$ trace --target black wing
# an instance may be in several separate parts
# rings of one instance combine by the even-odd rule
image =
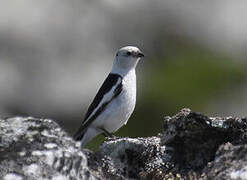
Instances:
[[[105,80],[101,87],[97,93],[94,99],[93,100],[93,101],[89,107],[87,112],[86,114],[83,122],[85,122],[94,110],[99,104],[103,98],[104,95],[111,90],[113,86],[117,83],[117,82],[120,77],[121,79],[123,78],[119,75],[117,74],[113,74],[111,72]]]
[[[115,86],[118,81],[119,77],[122,81],[122,77],[120,75],[116,74],[110,73],[106,79],[97,93],[93,101],[89,107],[84,119],[83,123],[82,125],[74,136],[75,140],[79,140],[83,137],[84,133],[84,131],[94,119],[98,118],[97,117],[114,98],[121,93],[122,89],[122,82],[118,85],[114,91],[114,94],[112,98],[108,101],[102,104],[95,113],[91,116],[92,113],[98,106],[106,93],[107,93],[111,90],[113,86]],[[90,119],[87,118],[91,117],[90,118]]]

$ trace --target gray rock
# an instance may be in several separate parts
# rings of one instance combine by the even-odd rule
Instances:
[[[247,121],[245,118],[219,117],[208,117],[199,113],[192,112],[188,109],[184,109],[176,115],[172,117],[165,117],[163,134],[156,137],[140,138],[116,138],[110,139],[102,144],[97,153],[88,152],[89,167],[94,171],[99,173],[104,177],[114,179],[216,179],[246,179],[247,177],[246,145],[246,133]]]
[[[240,180],[238,179],[246,180],[247,178],[247,146],[246,144],[240,145],[234,145],[230,143],[227,143],[220,146],[216,153],[215,160],[210,163],[208,163],[208,167],[205,168],[204,171],[208,178],[221,180],[222,179],[226,179],[224,180],[231,179],[235,179]]]
[[[141,177],[145,177],[150,173],[154,171],[159,170],[159,168],[165,169],[169,169],[169,162],[171,157],[167,150],[165,146],[160,146],[160,137],[150,137],[148,138],[112,138],[105,142],[101,145],[98,152],[94,153],[89,153],[89,167],[95,171],[100,172],[105,177],[115,179],[140,179]]]
[[[55,180],[62,179],[96,179],[90,172],[88,169],[86,156],[76,147],[75,143],[54,121],[46,119],[38,119],[30,117],[25,118],[19,117],[13,117],[15,118],[1,119],[0,122],[0,179],[9,180],[15,179],[20,180],[29,179],[27,180],[40,179],[51,179]]]
[[[106,140],[99,148],[96,153],[86,149],[80,149],[80,144],[74,142],[54,121],[45,119],[25,118],[17,117],[0,120],[0,179],[9,180],[14,179],[18,180],[25,179],[31,180],[36,179],[115,179],[151,179],[156,180],[163,179],[247,179],[247,122],[246,118],[220,117],[208,117],[199,113],[192,112],[188,109],[184,109],[176,115],[172,117],[165,117],[163,133],[157,136],[142,138],[111,138]]]

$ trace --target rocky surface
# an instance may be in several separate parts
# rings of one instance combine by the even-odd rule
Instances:
[[[46,119],[37,119],[30,117],[25,118],[19,117],[4,119],[0,120],[0,179],[7,180],[19,180],[50,179],[54,180],[77,179],[96,179],[90,172],[87,166],[87,157],[76,147],[75,143],[54,121]]]
[[[157,180],[162,179],[247,179],[247,136],[246,132],[247,128],[247,118],[219,117],[215,117],[211,118],[199,113],[192,112],[188,109],[183,109],[176,116],[164,118],[163,132],[157,136],[144,138],[115,138],[107,139],[99,148],[97,152],[79,148],[79,144],[74,142],[69,135],[60,128],[54,121],[46,119],[24,118],[19,117],[0,120],[0,179],[8,180],[17,179],[54,179],[149,179]]]
[[[245,172],[246,157],[245,153],[246,149],[247,135],[246,133],[247,129],[247,118],[219,117],[208,117],[199,113],[192,112],[188,109],[184,109],[174,117],[165,117],[164,130],[162,137],[162,144],[173,148],[173,159],[174,167],[172,171],[180,174],[184,177],[192,178],[219,179],[247,179],[247,176],[243,178],[243,174],[237,172]]]

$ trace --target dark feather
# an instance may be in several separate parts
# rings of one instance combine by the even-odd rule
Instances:
[[[74,136],[75,141],[76,140],[81,140],[84,135],[85,131],[92,121],[98,117],[98,116],[112,100],[120,94],[122,90],[122,82],[118,85],[114,91],[114,96],[109,101],[102,104],[91,118],[89,120],[88,118],[94,110],[99,104],[103,98],[106,93],[108,93],[117,82],[120,77],[122,81],[122,77],[119,75],[110,73],[102,85],[90,106],[89,106],[88,110],[86,114],[82,125]]]

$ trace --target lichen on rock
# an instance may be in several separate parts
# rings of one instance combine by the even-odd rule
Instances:
[[[21,117],[12,117],[14,118],[0,119],[0,179],[10,179],[14,177],[17,179],[51,179],[57,177],[63,177],[66,179],[96,179],[90,172],[87,166],[87,158],[80,149],[75,146],[75,142],[69,137],[67,133],[60,128],[54,121],[47,119],[40,119],[29,117],[25,118]]]
[[[101,179],[148,179],[158,180],[173,179],[177,180],[182,179],[247,179],[247,118],[219,117],[209,117],[199,113],[193,112],[188,109],[184,109],[174,116],[164,118],[163,132],[157,136],[141,138],[109,138],[100,146],[98,151],[94,152],[86,149],[80,149],[79,144],[75,141],[53,121],[48,119],[40,119],[29,117],[15,117],[0,120],[0,179],[8,180],[15,179],[26,179],[30,180],[39,179]]]

